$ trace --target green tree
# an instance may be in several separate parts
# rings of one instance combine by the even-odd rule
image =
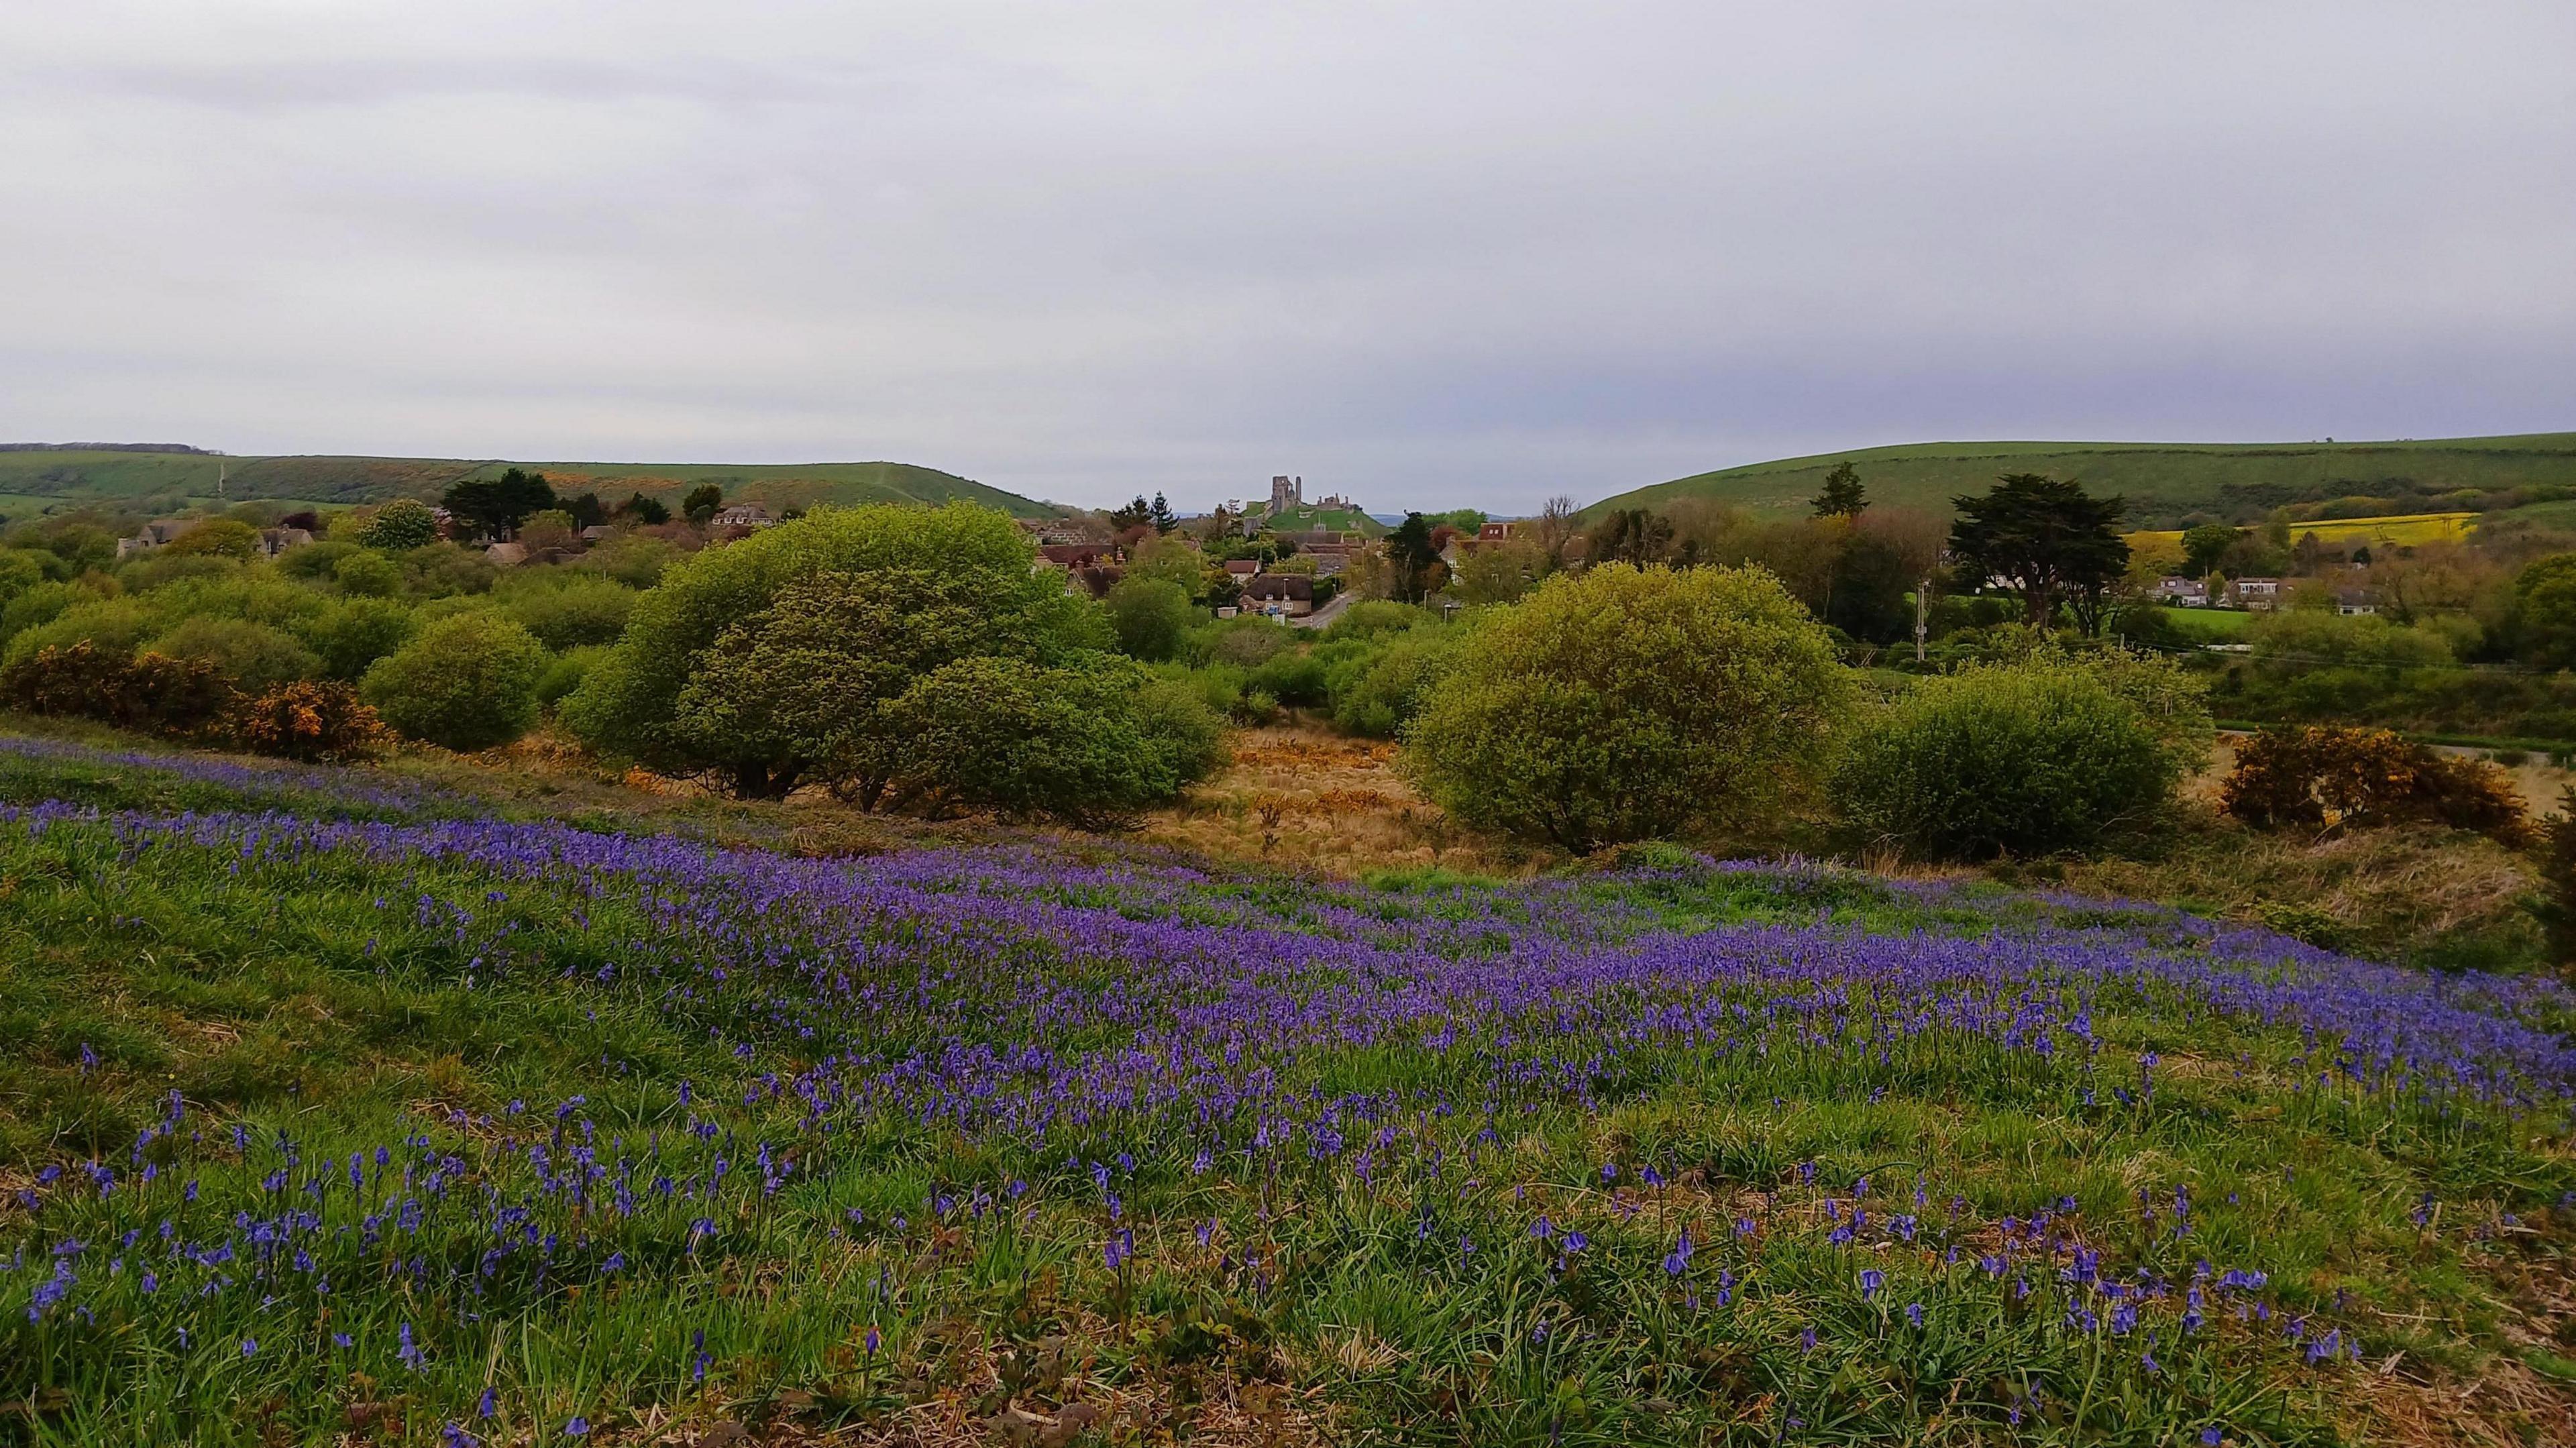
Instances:
[[[2240,530],[2223,524],[2204,524],[2185,531],[2180,540],[2184,555],[2184,570],[2187,577],[2204,578],[2217,569],[2221,560],[2240,537]]]
[[[2544,668],[2576,668],[2576,554],[2555,554],[2527,564],[2515,578],[2509,626],[2524,661]]]
[[[1811,502],[1811,516],[1819,519],[1833,517],[1849,518],[1858,516],[1868,508],[1868,498],[1855,466],[1847,459],[1841,461],[1827,474],[1821,491]]]
[[[1949,546],[1960,567],[1971,579],[2001,578],[2022,593],[2029,623],[2042,628],[2052,625],[2059,602],[2071,605],[2088,634],[2098,631],[2109,588],[2122,577],[2130,550],[2115,529],[2127,506],[2122,498],[2093,498],[2078,484],[2031,474],[2004,475],[1986,495],[1953,497],[1957,515]]]
[[[1593,564],[1624,563],[1640,567],[1668,561],[1676,533],[1668,519],[1645,508],[1612,511],[1586,537],[1586,561]]]
[[[355,539],[361,546],[385,552],[401,552],[425,546],[438,538],[438,522],[431,508],[415,499],[399,498],[386,503],[357,533]]]
[[[1158,534],[1167,534],[1177,527],[1179,520],[1162,493],[1158,492],[1151,502],[1146,520],[1155,528]]]
[[[1810,778],[1849,688],[1827,635],[1770,574],[1754,570],[1611,566],[1551,578],[1521,604],[1498,612],[1468,641],[1407,730],[1406,768],[1436,802],[1469,824],[1582,850],[1736,822]]]
[[[667,771],[715,776],[746,797],[780,796],[818,767],[856,778],[872,767],[861,748],[850,765],[832,762],[855,748],[841,730],[875,728],[872,704],[898,695],[911,679],[955,658],[983,653],[1049,656],[1110,647],[1111,633],[1094,604],[1065,595],[1057,579],[1032,573],[1034,546],[1006,514],[958,502],[936,509],[891,505],[824,510],[675,563],[638,602],[619,643],[563,705],[565,725],[591,744]]]
[[[37,554],[29,550],[8,549],[0,551],[0,606],[4,606],[21,594],[47,581],[47,573]]]
[[[232,519],[213,519],[191,526],[166,545],[164,551],[177,556],[205,555],[241,559],[249,559],[259,548],[259,532],[247,523]]]
[[[668,523],[671,515],[668,507],[657,500],[646,496],[639,491],[630,492],[630,497],[618,506],[615,513],[616,518],[645,526],[655,526]]]
[[[691,522],[703,526],[711,520],[723,507],[722,489],[716,484],[703,484],[687,492],[682,499],[681,514]]]
[[[282,684],[314,678],[323,672],[323,663],[310,648],[280,629],[245,619],[200,616],[185,619],[144,646],[151,652],[208,664],[238,691],[254,696]]]
[[[430,622],[407,644],[366,671],[360,693],[391,727],[405,734],[460,751],[487,748],[514,740],[534,723],[537,713],[536,689],[549,663],[544,648],[518,623],[485,607]]]
[[[1384,543],[1385,557],[1391,571],[1390,594],[1397,601],[1418,604],[1435,585],[1434,570],[1444,567],[1431,537],[1432,527],[1420,512],[1409,512],[1399,526],[1389,534]]]
[[[1454,572],[1450,587],[1452,595],[1471,605],[1507,604],[1520,600],[1544,570],[1544,556],[1536,546],[1515,540],[1480,545],[1464,552]]]
[[[450,486],[441,500],[452,518],[478,536],[505,537],[520,526],[530,515],[557,507],[555,494],[543,475],[511,467],[499,479],[469,479]]]
[[[1112,587],[1103,602],[1122,653],[1141,660],[1158,663],[1175,657],[1187,632],[1204,617],[1185,589],[1165,579],[1129,577]]]
[[[504,609],[551,651],[614,642],[619,636],[639,596],[636,591],[604,576],[584,573],[556,572],[533,575],[528,582],[508,588],[502,595]]]
[[[2001,854],[2036,855],[2092,848],[2117,827],[2142,821],[2171,798],[2183,760],[2134,705],[2082,670],[2040,661],[2025,665],[1973,667],[1957,675],[1929,680],[1865,725],[1834,775],[1834,797],[1846,819],[1873,844],[1920,858],[1976,860]]]
[[[332,567],[331,577],[342,592],[352,596],[387,598],[400,592],[403,582],[403,571],[395,562],[382,553],[362,548],[342,558]]]
[[[1217,750],[1219,723],[1183,685],[1155,682],[1134,665],[1105,659],[1073,667],[1050,667],[1015,658],[973,657],[948,664],[917,681],[888,711],[895,732],[908,742],[895,787],[909,806],[938,813],[971,808],[1014,817],[1048,816],[1090,826],[1117,822],[1170,797],[1210,768]]]
[[[411,609],[394,599],[361,595],[345,598],[301,625],[297,631],[304,644],[318,656],[326,677],[354,683],[378,660],[395,652],[409,641],[417,625]]]

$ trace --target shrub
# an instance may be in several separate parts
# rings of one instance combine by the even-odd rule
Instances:
[[[285,682],[235,705],[229,720],[229,731],[241,745],[253,751],[307,761],[363,757],[383,744],[387,732],[376,711],[360,701],[355,689],[342,682]]]
[[[593,645],[566,650],[549,661],[537,685],[536,696],[541,707],[551,709],[575,692],[586,677],[610,651],[606,645]]]
[[[392,597],[403,590],[404,568],[383,553],[371,550],[353,550],[333,564],[329,574],[342,592],[353,596]]]
[[[679,549],[667,540],[649,535],[630,532],[618,535],[596,547],[582,557],[575,566],[584,571],[595,572],[637,590],[649,589],[657,585],[665,569],[682,556]]]
[[[1382,646],[1336,670],[1331,694],[1335,725],[1352,734],[1384,738],[1395,737],[1416,714],[1429,691],[1452,666],[1465,636],[1463,630],[1432,628],[1394,636]]]
[[[235,693],[217,670],[205,663],[152,654],[131,655],[84,641],[65,646],[46,646],[0,667],[0,701],[30,713],[91,718],[119,726],[182,735],[197,734],[219,721],[231,704]]]
[[[969,658],[947,665],[920,680],[889,708],[895,729],[912,743],[894,785],[906,805],[933,811],[986,810],[1009,817],[1047,816],[1090,826],[1118,821],[1172,796],[1212,760],[1217,729],[1200,705],[1176,689],[1150,688],[1134,666],[1046,667],[1015,659]]]
[[[6,657],[11,660],[27,657],[46,647],[66,648],[85,641],[104,653],[131,655],[160,630],[155,614],[134,598],[113,598],[73,604],[47,621],[16,634],[7,644]]]
[[[400,560],[407,590],[419,597],[434,598],[489,593],[500,571],[481,553],[444,540],[408,551]]]
[[[275,561],[280,575],[308,583],[317,583],[333,579],[340,562],[364,552],[354,543],[343,540],[326,540],[288,550]],[[397,570],[393,576],[398,580],[399,574]]]
[[[548,661],[543,647],[514,620],[487,611],[460,614],[427,624],[413,640],[369,669],[361,686],[362,696],[401,733],[457,750],[481,749],[514,740],[534,722],[537,712],[536,689]]]
[[[550,650],[614,643],[623,630],[638,595],[632,590],[605,577],[558,573],[555,577],[508,590],[504,606],[506,611]]]
[[[152,592],[178,583],[209,578],[229,578],[243,571],[244,565],[240,559],[215,554],[176,554],[164,548],[121,566],[115,576],[128,593]]]
[[[1870,843],[1920,858],[1967,860],[2090,849],[2117,827],[2143,819],[2169,800],[2182,772],[2179,754],[2166,746],[2138,709],[2082,670],[2039,663],[1980,667],[1924,682],[1867,723],[1834,772],[1834,799],[1845,820]]]
[[[277,628],[243,619],[200,616],[185,620],[150,643],[149,650],[173,657],[200,661],[218,670],[237,690],[254,695],[263,694],[285,684],[314,677],[322,671],[322,662],[310,649]]]
[[[1047,662],[1110,644],[1109,627],[1090,601],[1066,597],[1058,580],[1032,573],[1034,546],[1010,518],[995,510],[954,503],[938,509],[886,505],[827,510],[688,557],[638,600],[622,639],[562,707],[566,725],[591,744],[661,768],[717,776],[744,794],[782,794],[809,770],[828,769],[865,795],[885,763],[874,709],[929,671],[965,656],[1006,655]]]
[[[1132,575],[1113,586],[1103,601],[1121,651],[1142,661],[1159,662],[1175,657],[1187,632],[1202,616],[1185,588],[1166,579]]]
[[[1354,603],[1321,632],[1325,642],[1336,642],[1347,639],[1367,639],[1393,633],[1401,633],[1430,621],[1432,616],[1420,607],[1386,600],[1367,600]]]
[[[2576,785],[2562,791],[2558,812],[2540,825],[2540,898],[2530,907],[2545,929],[2550,959],[2563,970],[2576,965]]]
[[[1826,635],[1768,572],[1722,568],[1686,570],[1609,565],[1547,580],[1522,603],[1502,609],[1467,640],[1406,731],[1405,766],[1433,799],[1461,821],[1582,851],[1739,820],[1808,779],[1849,689]]]
[[[362,596],[342,600],[301,623],[297,631],[304,644],[320,658],[322,672],[330,678],[355,683],[378,660],[394,652],[410,639],[417,626],[413,611],[396,600]]]
[[[246,522],[228,518],[207,520],[186,529],[164,546],[164,551],[175,556],[208,555],[247,560],[258,550],[259,531]]]
[[[2386,730],[2325,726],[2268,730],[2239,743],[2235,768],[2221,788],[2224,809],[2256,828],[2320,827],[2363,828],[2422,821],[2483,833],[2511,846],[2527,842],[2533,834],[2526,812],[2507,775],[2491,763],[2448,756]]]
[[[48,575],[37,553],[23,549],[0,549],[0,605],[5,605],[27,591],[47,581]]]
[[[438,525],[433,509],[417,500],[403,498],[386,503],[356,534],[354,540],[364,547],[385,552],[403,552],[428,545],[438,537]]]
[[[1302,708],[1323,706],[1330,700],[1325,664],[1306,649],[1280,651],[1248,672],[1247,687],[1262,689],[1284,706]]]

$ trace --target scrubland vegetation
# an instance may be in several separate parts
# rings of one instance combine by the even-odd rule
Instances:
[[[1846,474],[1801,522],[1637,512],[1578,536],[1564,508],[1496,546],[1457,550],[1417,516],[1344,572],[1363,598],[1319,630],[1212,615],[1226,572],[1145,511],[1118,577],[1041,570],[1023,530],[977,507],[828,509],[726,542],[640,518],[503,571],[388,505],[266,562],[219,518],[122,564],[59,519],[0,542],[0,966],[0,1439],[36,1442],[1359,1442],[2540,1443],[2576,1436],[2570,1292],[2576,827],[2534,816],[2496,767],[2346,721],[2236,741],[2213,781],[2214,711],[2333,669],[2384,675],[2438,643],[2552,667],[2561,563],[2479,554],[2484,604],[2357,620],[2291,606],[2235,661],[2147,648],[2108,507],[2043,478],[2005,479],[1947,542],[2016,598],[1939,597],[1940,526],[1876,508]],[[2046,509],[2085,513],[2082,547],[2034,546]]]

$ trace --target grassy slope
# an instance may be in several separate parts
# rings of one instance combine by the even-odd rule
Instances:
[[[718,1016],[762,1049],[739,1060],[654,981],[606,983],[654,917],[619,881],[328,858],[264,865],[224,845],[116,849],[92,826],[0,829],[0,1184],[21,1187],[33,1163],[98,1147],[128,1178],[104,1201],[64,1186],[41,1228],[0,1211],[0,1244],[34,1242],[27,1267],[0,1282],[0,1377],[40,1440],[318,1441],[353,1424],[417,1443],[459,1418],[502,1441],[557,1441],[576,1412],[613,1434],[652,1415],[910,1427],[930,1442],[1029,1439],[973,1420],[1076,1401],[1117,1407],[1123,1432],[1193,1421],[1216,1442],[2187,1442],[2216,1422],[2230,1443],[2328,1442],[2332,1420],[2377,1441],[2426,1416],[2459,1441],[2547,1441],[2576,1421],[2552,1387],[2546,1303],[2566,1287],[2565,1234],[2546,1205],[2573,1181],[2547,1111],[2515,1123],[2480,1107],[2445,1118],[2357,1089],[2315,1090],[2296,1035],[2106,992],[2091,1014],[2104,1054],[2050,1065],[1942,1034],[1849,1051],[1802,1039],[1765,1054],[1633,1060],[1585,1107],[1542,1090],[1480,1143],[1483,1112],[1390,1115],[1375,1182],[1301,1158],[1192,1174],[1152,1135],[1108,1170],[1123,1216],[1063,1157],[1115,1149],[1081,1138],[1033,1152],[892,1116],[856,1134],[800,1136],[801,1100],[761,1082],[825,1049]],[[535,1217],[470,1298],[454,1288],[485,1243],[480,1210],[434,1211],[425,1237],[312,1237],[335,1291],[230,1285],[250,1264],[168,1273],[158,1297],[96,1261],[167,1214],[190,1242],[227,1240],[230,1214],[310,1207],[335,1227],[361,1212],[349,1191],[268,1188],[282,1128],[312,1166],[415,1130],[428,1144],[396,1153],[386,1220],[444,1154]],[[2046,1211],[2064,1194],[2108,1271],[2144,1262],[2182,1283],[2200,1256],[2271,1272],[2269,1324],[2241,1323],[2221,1304],[2187,1341],[2167,1297],[2132,1331],[2068,1332],[2045,1267],[2030,1305],[1976,1267],[2002,1217]],[[2057,908],[1789,875],[1599,881],[1600,908],[1643,907],[1681,928],[1837,921],[1882,932],[2018,933]],[[503,1143],[548,1145],[556,1172],[578,1165],[593,1121],[602,1163],[650,1154],[683,1188],[620,1218],[545,1193]],[[5,770],[0,793],[156,810],[220,806],[210,787],[92,767]],[[1476,1079],[1461,1063],[1394,1042],[1306,1065],[1329,1091],[1395,1092]],[[2304,1367],[2280,1328],[2292,1312],[2359,1331],[2390,1372]],[[89,1241],[74,1301],[97,1305],[96,1326],[22,1315],[53,1242]],[[159,1185],[140,1183],[123,1150],[175,1089],[203,1143],[161,1142]],[[1837,1247],[1827,1236],[1868,1173],[1872,1216],[1920,1215],[1922,1237]],[[799,1164],[774,1198],[761,1191],[754,1143],[788,1143]],[[2114,1100],[2147,1048],[2166,1053],[2151,1101]],[[1020,1178],[1034,1190],[998,1214],[964,1205],[975,1190]],[[1541,1215],[1592,1240],[1577,1254],[1531,1235]],[[1201,908],[1258,908],[1268,892],[1215,886]],[[908,987],[915,947],[895,938],[888,984]],[[1136,1263],[1103,1263],[1121,1222],[1134,1231]],[[1670,1186],[1636,1181],[1647,1161],[1688,1167]],[[715,1157],[732,1161],[725,1191],[696,1196]],[[1699,1250],[1677,1270],[1666,1255],[1686,1224]],[[2180,1183],[2194,1196],[2187,1235],[2168,1205]],[[584,1095],[568,1140],[552,1104]],[[1380,908],[1444,910],[1439,891]],[[543,964],[499,970],[497,945]],[[499,1418],[471,1418],[488,1384]]]
[[[205,499],[214,495],[218,463],[225,469],[225,495],[234,500],[272,498],[343,504],[375,502],[402,495],[433,500],[445,487],[469,477],[496,477],[512,463],[445,459],[309,456],[213,458],[193,455],[60,450],[0,453],[0,503],[17,496],[10,510],[24,514],[29,497],[59,502],[136,500],[174,495]],[[713,481],[728,497],[790,505],[967,499],[1028,517],[1055,515],[1053,507],[932,468],[891,462],[786,465],[539,462],[517,464],[542,470],[562,491],[643,492],[670,500],[686,488]]]
[[[1874,501],[1946,512],[1951,496],[1984,490],[2000,473],[2035,472],[2078,481],[2095,490],[2129,497],[2133,523],[2168,520],[2199,509],[2231,517],[2294,501],[2387,493],[2392,484],[2432,484],[2444,489],[2576,484],[2576,432],[2501,437],[2334,444],[2193,444],[2046,442],[1963,442],[1912,444],[1773,461],[1695,475],[1604,499],[1585,510],[1666,506],[1685,498],[1708,498],[1770,512],[1802,511],[1833,465],[1853,461]]]

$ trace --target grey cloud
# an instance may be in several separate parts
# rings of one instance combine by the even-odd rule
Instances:
[[[225,448],[752,460],[901,456],[1026,491],[1097,503],[1151,486],[1203,505],[1286,469],[1385,501],[1518,508],[1763,456],[1929,437],[2310,437],[2566,428],[2576,381],[2576,91],[2562,80],[2576,17],[2565,5],[1475,4],[1240,6],[996,3],[698,6],[21,7],[0,18],[0,268],[28,282],[0,292],[0,434],[184,436]]]

